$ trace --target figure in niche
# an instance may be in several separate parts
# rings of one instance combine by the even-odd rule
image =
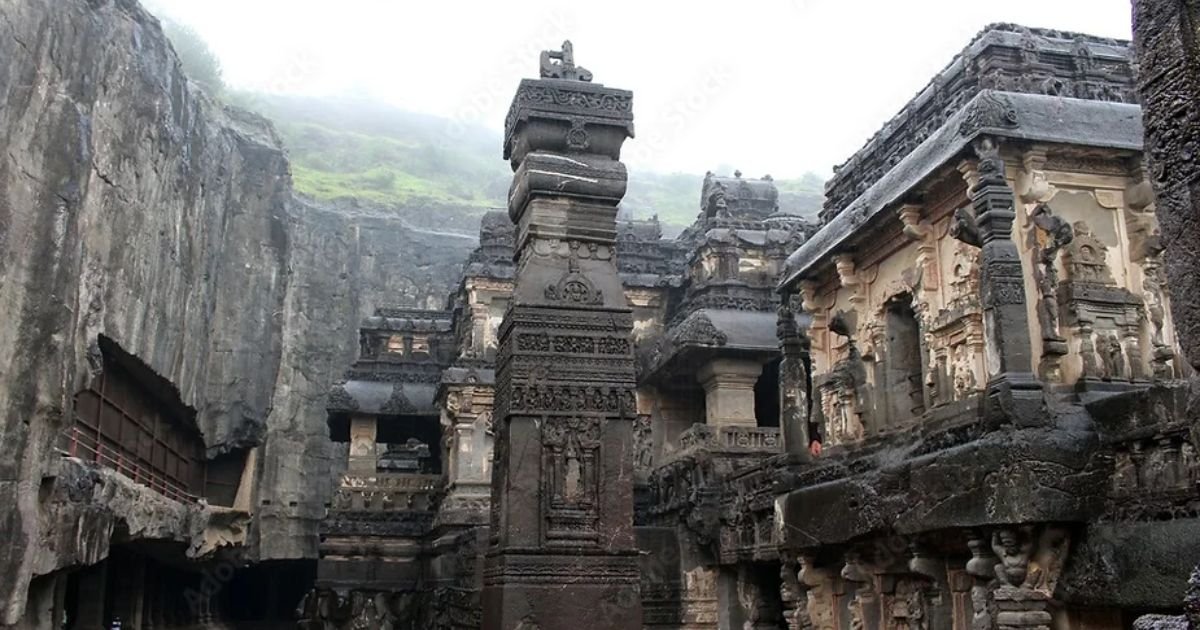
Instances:
[[[1100,352],[1104,368],[1104,380],[1119,380],[1124,378],[1124,353],[1120,341],[1114,332],[1099,336]]]
[[[1032,268],[1040,296],[1037,307],[1037,314],[1046,352],[1050,354],[1065,354],[1067,350],[1065,340],[1060,334],[1057,296],[1058,276],[1056,261],[1059,250],[1073,240],[1074,235],[1071,225],[1062,219],[1053,215],[1048,205],[1043,203],[1037,205],[1029,216],[1035,227],[1047,234],[1048,241],[1037,248],[1039,263]]]
[[[966,344],[959,344],[952,349],[954,360],[953,366],[954,374],[953,379],[956,397],[962,399],[974,392],[977,386],[977,380],[971,362],[971,356]]]
[[[566,454],[566,471],[564,477],[564,498],[569,502],[577,502],[581,497],[581,468],[579,455],[573,442],[569,442]]]
[[[586,82],[592,82],[593,76],[591,72],[582,67],[576,66],[574,59],[572,42],[565,40],[560,51],[542,51],[540,57],[540,78],[572,80]]]

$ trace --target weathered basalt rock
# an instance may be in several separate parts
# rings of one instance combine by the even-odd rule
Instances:
[[[311,557],[328,478],[314,462],[326,457],[324,398],[330,384],[352,357],[358,321],[381,301],[424,305],[446,293],[474,239],[411,231],[398,219],[335,212],[295,200],[287,160],[269,123],[257,116],[222,105],[190,86],[157,21],[133,0],[33,0],[0,5],[0,276],[0,315],[9,323],[0,334],[0,361],[11,367],[0,375],[0,502],[13,508],[0,513],[0,530],[9,542],[0,553],[0,573],[15,577],[0,584],[0,622],[14,622],[21,615],[30,576],[55,568],[94,561],[104,554],[107,542],[76,549],[49,546],[67,530],[39,517],[38,483],[60,474],[53,444],[71,418],[72,396],[89,382],[98,337],[104,335],[171,383],[195,414],[209,456],[266,443],[259,464],[258,520],[251,554],[263,558]],[[168,519],[149,532],[134,527],[131,535],[189,541],[187,522]],[[136,501],[113,504],[116,519],[137,518]]]

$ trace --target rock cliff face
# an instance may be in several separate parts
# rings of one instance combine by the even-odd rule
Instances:
[[[1139,89],[1142,100],[1147,153],[1156,197],[1168,278],[1173,293],[1172,314],[1181,345],[1192,366],[1200,370],[1200,312],[1196,300],[1200,292],[1200,276],[1197,272],[1200,259],[1200,161],[1195,153],[1200,146],[1200,120],[1196,115],[1195,102],[1200,90],[1200,3],[1193,0],[1134,0],[1134,37],[1139,63]]]
[[[356,216],[312,206],[294,198],[287,159],[270,125],[256,116],[222,106],[190,86],[156,20],[132,0],[2,0],[0,8],[0,318],[0,487],[0,534],[9,542],[0,549],[0,574],[17,578],[0,580],[0,623],[12,623],[21,613],[30,577],[42,567],[60,566],[45,543],[56,534],[43,518],[38,489],[57,469],[53,443],[70,419],[73,394],[88,384],[100,334],[110,338],[176,386],[183,401],[194,409],[210,457],[241,447],[261,446],[256,506],[264,506],[255,532],[263,544],[249,551],[260,558],[295,558],[315,555],[315,522],[325,498],[324,392],[354,355],[357,320],[381,303],[425,304],[447,292],[473,243],[470,239],[411,231],[395,220]]]

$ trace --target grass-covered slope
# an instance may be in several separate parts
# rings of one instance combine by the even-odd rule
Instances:
[[[411,113],[377,103],[348,99],[319,99],[236,93],[227,96],[232,103],[260,112],[274,121],[290,156],[297,191],[323,201],[358,201],[408,214],[419,211],[461,218],[504,206],[512,171],[501,158],[501,137],[492,130],[430,115]],[[623,204],[626,211],[641,219],[656,214],[667,224],[690,225],[698,212],[702,174],[665,174],[632,170],[628,193]],[[788,211],[815,215],[821,203],[821,179],[812,174],[797,180],[776,180],[781,190],[781,206]]]

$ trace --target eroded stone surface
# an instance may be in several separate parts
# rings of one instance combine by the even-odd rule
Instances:
[[[293,199],[288,165],[274,132],[262,118],[218,104],[187,82],[156,20],[132,0],[93,2],[36,0],[0,5],[0,235],[0,314],[9,323],[0,334],[0,360],[13,368],[0,375],[0,502],[15,507],[0,514],[0,527],[10,542],[0,552],[0,572],[16,577],[0,584],[0,620],[15,621],[24,606],[24,591],[33,572],[96,557],[94,551],[48,552],[40,543],[63,533],[39,523],[38,484],[58,466],[52,446],[69,418],[73,394],[86,385],[98,335],[105,335],[175,385],[184,403],[194,408],[210,455],[269,442],[261,461],[259,504],[269,501],[256,525],[254,554],[267,559],[315,556],[315,524],[329,476],[322,472],[325,394],[353,353],[356,322],[379,302],[400,301],[423,304],[444,295],[473,240],[407,230],[399,219],[350,215],[314,207]]]

